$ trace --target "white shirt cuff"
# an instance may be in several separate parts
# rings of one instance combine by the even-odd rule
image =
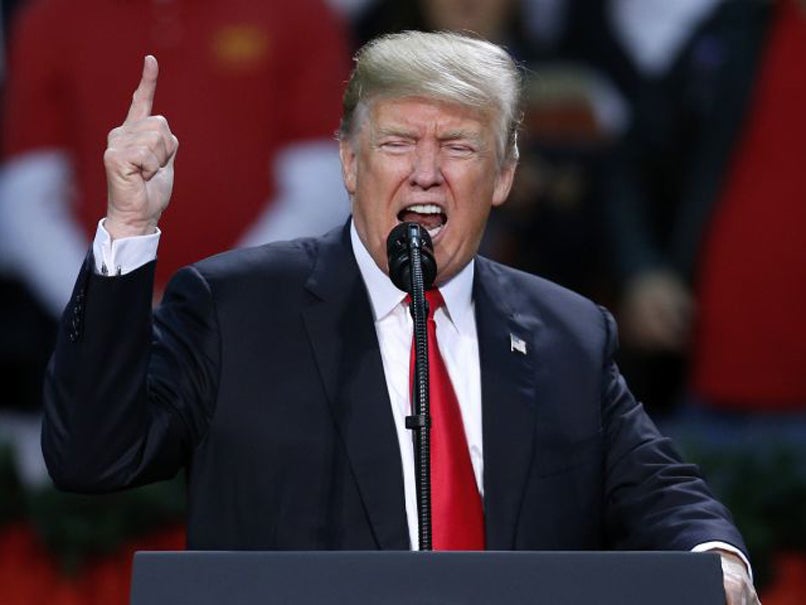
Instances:
[[[702,543],[697,545],[690,550],[693,552],[704,552],[717,549],[729,552],[738,556],[744,563],[751,581],[753,580],[753,572],[749,561],[743,552],[731,544],[719,541],[712,541],[710,542]]]
[[[101,219],[98,224],[93,244],[93,251],[96,273],[103,275],[125,275],[156,259],[158,245],[161,233],[158,227],[154,234],[140,236],[121,238],[113,240],[104,226],[105,219]]]

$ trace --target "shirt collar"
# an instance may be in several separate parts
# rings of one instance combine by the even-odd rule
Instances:
[[[351,219],[350,230],[351,243],[354,255],[368,292],[374,315],[376,321],[385,317],[390,313],[404,300],[406,293],[396,287],[389,278],[375,263],[357,233],[354,223]],[[439,288],[444,300],[447,313],[460,332],[465,328],[471,326],[473,306],[472,299],[472,288],[474,276],[474,261],[472,259],[458,274]]]

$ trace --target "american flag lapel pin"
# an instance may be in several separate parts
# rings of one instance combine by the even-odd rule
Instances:
[[[527,348],[526,341],[517,336],[513,334],[510,334],[510,347],[511,352],[517,352],[523,355],[527,355]]]

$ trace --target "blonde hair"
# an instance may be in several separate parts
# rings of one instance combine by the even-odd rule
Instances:
[[[449,32],[428,33],[417,31],[407,31],[379,37],[367,43],[355,56],[355,65],[343,97],[343,113],[338,135],[341,140],[349,140],[364,118],[371,102],[377,98],[396,98],[416,96],[456,103],[490,114],[498,120],[498,156],[501,164],[518,160],[517,133],[521,119],[520,103],[521,87],[521,75],[510,55],[502,48],[487,41],[464,34]]]

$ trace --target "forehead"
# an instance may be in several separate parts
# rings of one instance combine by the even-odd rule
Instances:
[[[492,121],[488,112],[457,103],[420,97],[405,97],[403,98],[376,98],[369,107],[368,120],[373,136],[383,132],[398,130],[415,134],[425,134],[429,132],[440,134],[454,130],[477,136],[492,135]]]

